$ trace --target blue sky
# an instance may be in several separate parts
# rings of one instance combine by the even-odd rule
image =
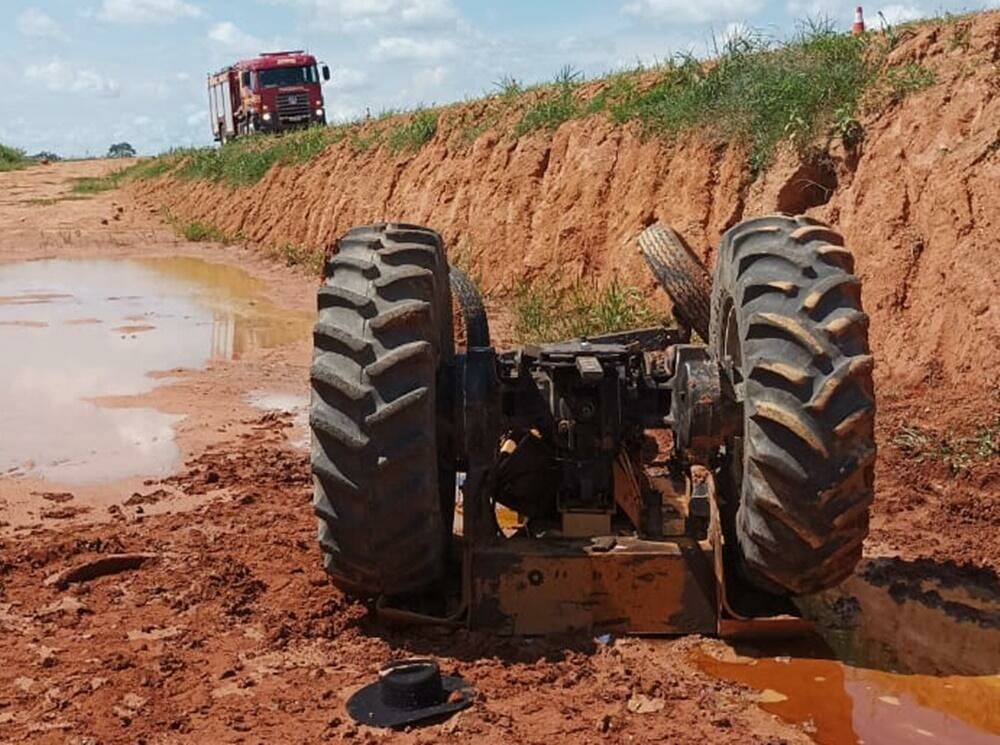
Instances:
[[[236,59],[270,49],[306,48],[332,67],[333,79],[325,89],[328,111],[334,119],[348,119],[389,108],[449,102],[483,94],[501,77],[512,76],[526,83],[551,79],[565,64],[590,75],[642,61],[650,62],[683,50],[704,54],[713,35],[722,36],[737,23],[785,37],[801,18],[824,16],[849,29],[854,3],[831,0],[517,0],[486,2],[463,0],[103,0],[0,0],[0,141],[33,152],[44,149],[71,156],[103,155],[111,142],[129,141],[143,154],[210,141],[206,115],[205,75]],[[865,8],[869,23],[876,22],[879,9],[893,22],[1000,2],[994,0],[885,0]]]

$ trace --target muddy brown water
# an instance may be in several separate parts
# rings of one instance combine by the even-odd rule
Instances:
[[[45,260],[0,265],[0,432],[5,433],[0,455],[0,477],[30,476],[70,484],[104,483],[135,475],[163,475],[171,470],[179,456],[172,429],[180,418],[142,405],[107,404],[107,397],[139,396],[152,390],[170,370],[201,368],[210,361],[235,359],[253,349],[280,345],[309,334],[310,318],[281,309],[262,297],[263,283],[240,269],[191,257],[154,258]]]
[[[911,743],[972,745],[1000,743],[1000,584],[995,573],[924,561],[908,562],[893,558],[864,561],[857,574],[836,590],[802,602],[802,611],[816,622],[817,634],[807,639],[734,644],[721,659],[704,653],[696,661],[707,673],[752,687],[761,707],[799,726],[821,745],[907,745]]]

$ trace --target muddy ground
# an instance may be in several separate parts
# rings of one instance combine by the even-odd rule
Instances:
[[[363,605],[349,602],[325,580],[316,549],[301,417],[252,405],[252,393],[304,395],[310,351],[306,335],[209,359],[201,366],[173,370],[148,392],[97,400],[99,406],[145,408],[181,417],[173,428],[177,455],[160,475],[136,474],[108,483],[74,484],[41,477],[29,467],[0,475],[0,742],[102,743],[219,742],[612,742],[741,743],[854,742],[907,742],[929,731],[940,742],[985,742],[1000,734],[1000,665],[986,651],[1000,648],[997,470],[954,470],[937,458],[915,464],[890,438],[916,412],[912,403],[890,399],[882,411],[879,497],[862,588],[830,601],[841,622],[854,616],[923,618],[933,612],[950,624],[927,632],[967,641],[937,659],[915,658],[919,633],[884,664],[817,646],[799,654],[768,647],[732,648],[714,639],[594,639],[588,635],[546,639],[504,639],[468,632],[385,628]],[[262,281],[258,300],[284,309],[292,325],[312,308],[315,279],[243,248],[179,242],[152,207],[118,191],[69,199],[70,178],[105,172],[105,163],[66,163],[0,175],[0,270],[17,262],[61,258],[192,257],[239,268]],[[445,672],[462,674],[479,691],[473,707],[444,723],[395,734],[354,725],[343,712],[344,701],[392,657],[414,654],[438,657]],[[809,683],[833,681],[817,698],[836,702],[835,711],[782,708],[805,684],[780,672],[750,681],[740,670],[766,670],[765,661],[797,672],[806,660]],[[123,553],[112,573],[86,581],[66,581],[66,571]],[[2,420],[0,436],[7,443],[32,422]],[[957,689],[985,706],[970,714],[948,692]],[[880,666],[893,669],[890,682],[863,677]],[[877,613],[864,594],[881,592]],[[978,656],[982,668],[962,664]],[[879,716],[859,715],[863,704]]]

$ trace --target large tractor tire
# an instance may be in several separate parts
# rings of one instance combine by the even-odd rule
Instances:
[[[312,432],[313,503],[326,570],[341,590],[360,597],[412,595],[432,589],[443,577],[454,506],[454,472],[439,449],[439,394],[443,368],[454,354],[448,269],[440,237],[434,231],[414,226],[388,224],[355,228],[338,241],[336,252],[326,264],[324,281],[318,292],[318,319],[315,326],[310,423]]]
[[[855,276],[853,258],[839,234],[810,218],[780,215],[745,221],[724,234],[714,276],[710,345],[718,360],[732,359],[735,389],[743,394],[743,433],[727,443],[734,492],[740,495],[734,521],[739,560],[744,576],[760,589],[777,594],[805,594],[831,587],[850,575],[861,556],[873,496],[874,432],[873,360],[868,345],[868,317],[862,310],[859,279]]]
[[[661,288],[667,293],[674,305],[674,313],[682,323],[695,331],[703,339],[708,339],[710,322],[711,282],[704,265],[676,232],[670,228],[660,224],[656,224],[644,230],[639,239],[640,251]]]

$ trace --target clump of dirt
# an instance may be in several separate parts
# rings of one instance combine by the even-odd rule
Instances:
[[[225,615],[238,618],[249,618],[254,612],[253,605],[267,588],[264,582],[254,576],[252,570],[233,555],[220,557],[221,567],[207,576],[202,582],[194,583],[189,592],[178,599],[175,607],[181,611],[208,600],[217,600]]]
[[[60,507],[53,507],[44,509],[40,511],[40,516],[44,519],[64,520],[74,518],[89,512],[90,508],[82,506],[67,505]]]
[[[71,502],[75,497],[71,492],[33,492],[32,496],[38,496],[48,501],[59,503]]]
[[[134,493],[122,503],[126,506],[132,506],[156,504],[163,499],[170,496],[170,492],[161,488],[145,494],[138,492]]]
[[[210,448],[189,462],[183,472],[165,479],[164,483],[191,495],[203,495],[226,489],[246,503],[267,494],[262,485],[277,483],[290,487],[311,487],[311,476],[306,458],[300,454],[266,445],[277,445],[284,441],[284,432],[293,426],[292,415],[284,412],[268,412],[252,423],[250,431],[240,435],[241,449],[227,444],[216,448]]]

